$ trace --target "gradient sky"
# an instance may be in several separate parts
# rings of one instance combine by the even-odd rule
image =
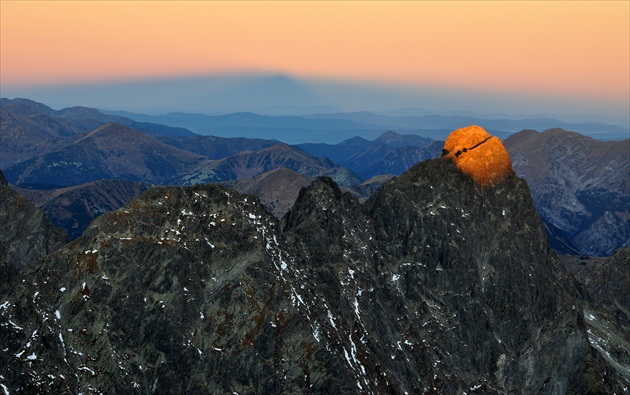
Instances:
[[[409,86],[452,89],[480,89],[505,93],[541,95],[550,94],[610,103],[618,115],[628,117],[627,110],[630,100],[630,1],[624,1],[432,2],[183,2],[8,1],[1,0],[0,83],[2,87],[38,86],[200,75],[238,71],[284,73],[296,76],[403,84]]]

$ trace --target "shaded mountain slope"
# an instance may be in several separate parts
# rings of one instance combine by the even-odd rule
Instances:
[[[155,138],[125,126],[117,124],[108,124],[96,129],[84,137],[61,149],[15,165],[5,171],[6,177],[17,186],[38,185],[64,186],[77,185],[97,180],[118,178],[156,183],[162,183],[183,171],[196,165],[206,159],[202,156],[164,144]]]
[[[214,160],[229,157],[245,151],[255,151],[267,148],[278,144],[278,141],[270,140],[253,139],[243,138],[225,138],[213,136],[193,136],[185,138],[161,138],[162,141],[166,143],[187,151],[202,155]]]
[[[152,187],[152,184],[123,180],[100,180],[85,184],[58,189],[46,190],[18,189],[19,193],[25,195],[35,206],[44,210],[54,225],[65,229],[71,239],[75,239],[81,235],[87,226],[94,218],[107,212],[113,211],[123,206],[129,201]]]
[[[347,349],[357,348],[356,355],[366,356],[362,366],[393,367],[385,374],[370,371],[367,376],[401,380],[399,391],[455,393],[476,389],[484,393],[517,391],[525,393],[552,392],[581,392],[594,378],[586,360],[600,359],[590,347],[578,312],[571,308],[572,303],[579,303],[566,271],[550,257],[545,238],[525,183],[515,178],[487,191],[481,190],[445,160],[422,162],[387,184],[366,203],[368,216],[361,215],[362,209],[338,191],[305,194],[287,216],[285,229],[295,233],[313,270],[314,282],[328,285],[326,304],[339,306],[340,311],[348,313],[356,306],[354,324],[349,329],[350,341],[342,342]],[[406,376],[393,366],[404,366],[409,359],[414,373]],[[367,339],[369,352],[354,339]],[[359,365],[356,376],[362,376]]]
[[[609,255],[618,248],[630,244],[630,140],[604,142],[560,129],[551,129],[541,133],[530,130],[520,132],[505,140],[505,145],[510,154],[514,171],[529,182],[535,204],[542,218],[561,231],[577,250],[586,255]]]
[[[258,151],[246,151],[220,160],[203,163],[193,170],[174,178],[171,182],[178,185],[192,185],[201,183],[218,182],[254,177],[274,169],[285,168],[312,177],[323,175],[330,176],[342,185],[353,185],[362,182],[357,176],[347,169],[342,168],[327,158],[316,158],[299,149],[281,143]]]
[[[272,170],[252,178],[244,178],[225,183],[224,185],[231,187],[242,193],[257,196],[275,217],[279,219],[291,209],[299,193],[300,189],[307,186],[312,182],[312,178],[285,168]]]
[[[0,330],[10,351],[2,356],[2,378],[12,390],[72,393],[88,391],[127,392],[153,388],[168,392],[220,392],[276,393],[312,385],[312,391],[325,392],[346,388],[349,377],[341,360],[328,352],[314,339],[305,337],[311,330],[297,303],[290,303],[297,293],[288,279],[300,274],[287,271],[285,259],[294,259],[281,241],[275,220],[255,199],[215,186],[205,185],[188,188],[154,188],[122,210],[98,217],[80,238],[36,270],[35,276],[51,279],[32,302],[26,288],[28,305],[3,305],[3,320],[19,311],[22,316],[33,314],[38,318],[17,330],[0,325]],[[27,352],[19,355],[24,340],[37,330]],[[45,372],[52,374],[45,381],[36,379]],[[18,362],[32,355],[30,364]],[[45,317],[36,313],[42,309],[48,312]],[[39,340],[56,339],[48,344]]]

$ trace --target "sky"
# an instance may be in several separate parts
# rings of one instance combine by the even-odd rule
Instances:
[[[60,101],[81,101],[76,87],[108,87],[171,80],[253,73],[289,76],[298,80],[337,82],[346,87],[350,84],[370,84],[405,92],[406,96],[399,96],[395,105],[403,104],[410,91],[426,92],[409,100],[409,106],[456,106],[474,109],[494,106],[503,111],[598,113],[629,118],[630,96],[630,1],[404,1],[249,2],[187,1],[0,1],[0,86],[3,96],[48,92]],[[76,89],[65,99],[63,87]],[[98,104],[96,92],[88,99]],[[431,102],[430,96],[438,97],[439,105]],[[519,98],[508,105],[506,98]],[[119,105],[133,105],[123,99]]]

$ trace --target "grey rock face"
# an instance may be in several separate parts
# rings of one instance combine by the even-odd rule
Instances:
[[[588,329],[589,340],[595,349],[624,377],[626,381],[630,383],[630,248],[622,248],[605,261],[599,262],[588,259],[572,266],[575,277],[589,294],[589,299],[584,308],[585,319]]]
[[[482,189],[445,159],[422,162],[386,184],[364,205],[327,178],[319,178],[301,192],[294,206],[279,223],[257,199],[222,187],[209,185],[152,189],[120,210],[97,217],[81,237],[50,256],[29,272],[33,284],[18,284],[0,305],[0,337],[5,341],[0,359],[0,382],[11,391],[70,393],[401,393],[530,393],[535,394],[620,393],[625,382],[622,374],[591,345],[583,313],[587,304],[567,273],[550,252],[526,184],[513,176],[494,188]]]

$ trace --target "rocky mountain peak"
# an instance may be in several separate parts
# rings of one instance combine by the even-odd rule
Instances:
[[[498,137],[492,136],[484,129],[478,126],[474,125],[455,130],[449,136],[445,142],[443,150],[443,155],[451,159],[462,172],[470,176],[479,184],[484,187],[493,185],[501,181],[511,174],[512,170],[510,156]]]
[[[283,229],[293,236],[295,244],[301,245],[302,251],[315,266],[343,260],[343,253],[353,249],[354,241],[352,236],[359,235],[361,239],[367,240],[371,237],[362,230],[369,221],[366,217],[364,210],[357,199],[348,192],[343,192],[337,184],[329,177],[319,177],[308,187],[302,188],[293,207],[282,219]]]
[[[0,382],[12,392],[123,393],[168,391],[178,393],[493,393],[621,393],[622,380],[616,368],[591,346],[578,290],[551,253],[525,181],[512,176],[483,189],[448,157],[421,162],[384,185],[363,205],[329,178],[321,177],[302,189],[292,210],[278,223],[257,199],[217,185],[155,188],[118,210],[95,219],[81,237],[49,256],[28,274],[30,283],[5,296],[0,305],[0,338],[7,339],[0,357]]]

